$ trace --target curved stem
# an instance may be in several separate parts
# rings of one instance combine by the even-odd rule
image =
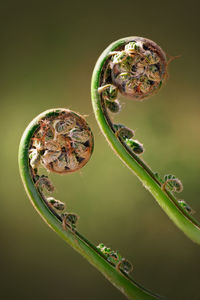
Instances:
[[[146,300],[155,299],[161,299],[160,297],[152,294],[134,281],[131,277],[121,270],[117,270],[116,266],[109,262],[107,260],[106,256],[95,246],[84,237],[77,231],[65,230],[62,225],[62,218],[49,206],[42,193],[37,188],[33,179],[33,176],[29,161],[29,151],[30,143],[34,133],[39,128],[38,121],[42,118],[59,112],[59,108],[58,110],[49,110],[40,115],[31,122],[25,131],[20,142],[19,153],[19,167],[22,180],[26,191],[34,207],[46,223],[52,229],[64,240],[91,263],[95,267],[116,287],[125,295],[130,299]]]
[[[128,38],[121,39],[113,43],[102,53],[97,62],[93,73],[91,86],[92,100],[93,107],[97,121],[108,142],[122,161],[139,179],[145,187],[154,197],[158,203],[170,218],[190,239],[199,244],[200,244],[200,223],[189,214],[178,202],[172,193],[166,190],[162,189],[161,184],[151,169],[135,154],[127,146],[121,139],[117,137],[111,120],[107,112],[104,100],[101,93],[99,93],[98,88],[102,86],[104,79],[104,73],[109,63],[111,53],[112,53],[129,42],[133,41],[135,37],[130,37]]]

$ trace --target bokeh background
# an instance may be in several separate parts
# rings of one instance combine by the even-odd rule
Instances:
[[[200,186],[199,182],[200,168],[200,146],[199,131],[200,127],[199,74],[200,65],[199,18],[199,9],[197,1],[111,1],[45,1],[1,1],[0,23],[1,33],[1,132],[1,187],[0,231],[1,237],[0,255],[1,275],[1,299],[26,299],[51,300],[56,299],[119,300],[126,299],[101,274],[50,230],[35,211],[28,200],[19,177],[17,161],[18,144],[25,128],[34,117],[44,110],[55,107],[66,107],[87,115],[87,119],[95,135],[95,149],[91,160],[80,173],[64,176],[51,176],[56,186],[55,196],[59,199],[66,201],[68,209],[80,215],[78,230],[96,244],[101,242],[119,251],[134,264],[133,278],[147,288],[162,295],[171,300],[200,300],[200,248],[184,236],[172,223],[137,179],[121,162],[113,153],[101,133],[94,118],[90,98],[90,80],[94,65],[101,52],[114,40],[127,36],[135,35],[147,37],[157,42],[170,55],[182,55],[170,64],[168,81],[158,94],[147,101],[140,103],[122,99],[123,111],[115,119],[136,130],[136,138],[144,143],[145,151],[143,157],[153,169],[163,175],[171,173],[182,179],[184,190],[180,198],[185,199],[195,209],[197,218],[200,213]]]

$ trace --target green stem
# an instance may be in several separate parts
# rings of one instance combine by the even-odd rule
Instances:
[[[102,96],[98,91],[98,88],[102,86],[104,72],[110,60],[110,53],[116,50],[128,42],[133,41],[134,37],[127,38],[121,39],[112,44],[102,53],[97,62],[93,73],[91,86],[92,100],[93,107],[97,121],[101,129],[107,140],[115,152],[126,166],[136,175],[145,187],[153,196],[172,221],[192,240],[200,245],[200,223],[195,219],[185,210],[180,205],[172,193],[169,192],[162,189],[161,184],[157,179],[152,170],[136,155],[123,143],[123,141],[116,137],[112,122],[108,114],[105,106],[105,102]]]
[[[55,110],[50,110],[40,115],[31,122],[25,131],[20,142],[19,153],[19,167],[22,180],[26,191],[34,207],[46,223],[52,229],[64,240],[91,263],[95,267],[115,286],[129,299],[141,300],[160,299],[160,297],[152,294],[134,281],[132,278],[122,271],[116,269],[116,267],[107,261],[106,256],[95,246],[75,230],[73,233],[71,230],[64,230],[62,224],[62,218],[53,210],[48,206],[42,193],[37,189],[32,176],[32,171],[29,162],[29,149],[31,140],[38,126],[38,121],[42,118],[50,114],[55,113]]]

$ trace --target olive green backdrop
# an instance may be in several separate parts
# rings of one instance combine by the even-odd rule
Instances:
[[[114,1],[19,1],[1,1],[0,24],[2,53],[0,67],[1,81],[1,153],[0,157],[1,171],[0,233],[1,237],[0,255],[1,275],[0,286],[1,299],[40,300],[66,299],[75,300],[83,299],[92,300],[121,300],[125,298],[91,266],[49,229],[32,207],[25,193],[18,173],[17,156],[19,140],[25,128],[34,117],[44,110],[55,107],[65,107],[87,115],[87,119],[95,135],[95,150],[89,163],[77,174],[51,177],[56,186],[55,196],[59,199],[66,201],[68,210],[80,214],[78,230],[95,243],[103,242],[114,249],[117,249],[134,264],[133,278],[153,291],[165,296],[171,300],[200,300],[200,247],[189,240],[175,227],[134,175],[129,171],[113,153],[99,130],[93,115],[90,97],[90,80],[94,65],[101,52],[113,41],[126,36],[137,35],[149,38],[157,42],[170,55],[182,55],[170,64],[168,82],[157,95],[146,101],[139,103],[122,98],[123,110],[115,119],[136,130],[136,138],[144,143],[145,151],[143,157],[153,169],[163,175],[173,173],[183,180],[184,190],[180,197],[190,203],[196,212],[196,216],[200,215],[200,186],[199,182],[200,170],[200,130],[199,71],[200,67],[199,12],[197,1]]]

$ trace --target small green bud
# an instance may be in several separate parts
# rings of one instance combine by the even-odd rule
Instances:
[[[132,264],[127,260],[124,258],[123,257],[119,264],[119,268],[125,272],[125,273],[130,274],[128,273],[132,272],[133,268]]]
[[[102,243],[101,243],[96,247],[101,250],[102,249],[106,246]]]
[[[121,111],[121,106],[119,101],[117,100],[116,100],[112,102],[110,101],[106,101],[105,103],[107,108],[113,113],[117,113]]]
[[[52,205],[55,209],[59,210],[63,210],[65,208],[65,204],[59,200],[57,200],[53,197],[48,197],[47,199],[48,203]]]
[[[185,202],[187,201],[182,200],[178,200],[178,202],[189,214],[193,214],[194,212],[192,208]]]
[[[144,151],[143,145],[136,140],[130,139],[128,139],[124,142],[126,142],[127,146],[129,146],[134,153],[138,154],[142,154]]]
[[[110,256],[109,254],[108,261],[110,262],[116,266],[120,262],[122,258],[121,254],[117,251],[111,251]]]
[[[103,86],[98,89],[99,93],[102,93],[104,100],[113,101],[117,99],[118,92],[118,88],[115,86],[111,84],[106,84],[108,85]]]
[[[123,128],[119,128],[116,133],[116,135],[125,140],[127,139],[131,139],[134,135],[134,131],[133,130],[126,127],[121,127]]]

